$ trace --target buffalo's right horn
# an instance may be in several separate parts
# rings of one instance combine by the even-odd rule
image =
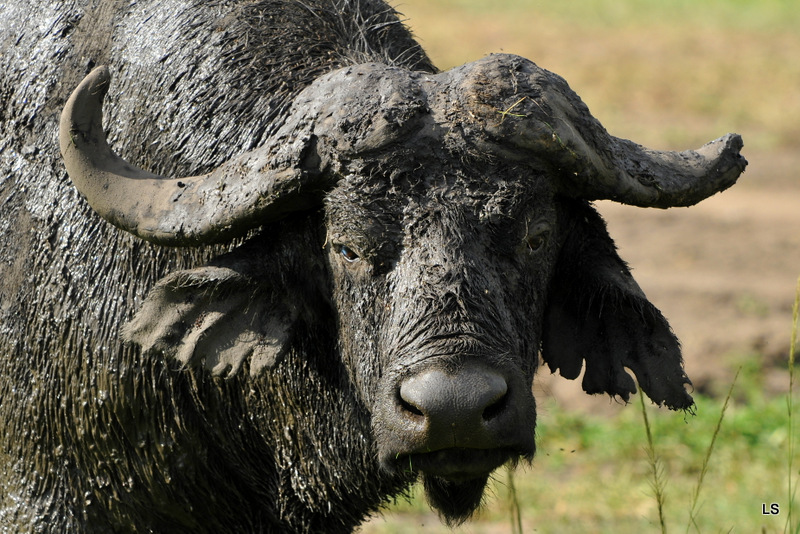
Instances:
[[[191,177],[165,178],[137,168],[116,155],[108,145],[102,127],[102,102],[110,83],[110,75],[107,67],[96,67],[70,95],[61,116],[59,136],[61,150],[69,176],[94,210],[112,224],[143,239],[160,244],[186,246],[219,242],[245,234],[248,230],[290,212],[309,207],[320,200],[306,191],[322,177],[321,169],[304,168],[299,160],[312,143],[310,133],[259,148],[236,157],[207,174]]]

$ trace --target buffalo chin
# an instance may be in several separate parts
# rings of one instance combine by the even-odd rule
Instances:
[[[438,476],[422,473],[423,485],[428,503],[433,509],[437,511],[444,522],[450,527],[459,525],[470,518],[480,506],[489,475],[488,473],[480,477],[470,480],[449,480]]]
[[[398,457],[398,465],[406,464],[420,474],[428,503],[450,527],[456,526],[469,519],[480,506],[489,476],[495,469],[508,462],[516,463],[520,456],[512,451],[504,449],[491,449],[487,450],[455,448]]]

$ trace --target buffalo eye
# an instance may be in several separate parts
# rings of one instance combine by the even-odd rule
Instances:
[[[550,229],[549,225],[541,223],[535,226],[532,231],[527,234],[524,240],[525,244],[529,251],[535,252],[541,249],[549,237]]]
[[[525,241],[527,248],[531,251],[535,251],[539,250],[544,243],[545,240],[543,235],[536,235],[534,236],[530,236],[526,237]]]
[[[350,248],[344,245],[339,245],[338,250],[339,254],[348,262],[352,263],[360,259],[360,256]]]

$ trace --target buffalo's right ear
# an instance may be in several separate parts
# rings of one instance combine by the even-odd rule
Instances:
[[[549,292],[542,333],[542,357],[554,373],[557,369],[567,379],[575,379],[585,365],[583,388],[587,393],[607,393],[627,401],[636,388],[628,369],[635,375],[641,388],[658,405],[664,404],[673,409],[689,409],[694,403],[685,386],[692,384],[683,369],[680,345],[663,315],[649,302],[620,257],[600,215],[586,202],[569,200],[562,226],[567,230]]]
[[[149,294],[142,307],[123,331],[124,338],[141,346],[143,353],[164,355],[176,359],[185,365],[204,365],[215,376],[234,376],[248,359],[251,376],[275,364],[288,346],[292,327],[298,315],[297,305],[284,299],[280,299],[257,281],[229,267],[205,266],[174,273],[159,281]]]
[[[323,265],[312,252],[316,247],[317,237],[312,229],[296,222],[288,220],[272,226],[268,235],[258,235],[230,252],[214,258],[208,265],[173,273],[160,280],[148,294],[143,305],[123,330],[123,338],[140,346],[144,354],[175,359],[187,366],[204,366],[215,376],[232,376],[246,366],[251,376],[272,367],[290,348],[297,325],[302,321],[316,322],[325,307],[326,283]]]

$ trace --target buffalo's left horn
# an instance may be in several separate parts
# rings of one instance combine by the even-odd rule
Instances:
[[[561,162],[568,160],[560,187],[565,194],[589,200],[606,199],[637,206],[663,208],[690,206],[732,186],[746,167],[748,161],[739,153],[744,144],[739,134],[729,134],[708,143],[699,149],[679,152],[651,150],[628,140],[608,135],[598,124],[603,138],[600,145],[591,146],[583,139],[577,139],[574,130],[557,135],[557,142],[562,144],[560,158]]]
[[[143,239],[164,245],[187,246],[219,242],[243,235],[249,230],[289,212],[306,208],[318,201],[305,192],[320,175],[319,169],[303,169],[298,160],[310,142],[309,136],[301,136],[279,145],[279,150],[271,146],[261,147],[230,160],[207,174],[191,177],[167,178],[153,174],[133,166],[115,154],[108,145],[102,127],[102,102],[111,80],[107,67],[97,67],[82,81],[69,98],[61,115],[59,137],[61,150],[69,176],[94,210],[112,224]]]
[[[627,140],[611,136],[591,114],[586,106],[562,78],[528,62],[531,99],[526,104],[530,112],[511,136],[515,144],[523,146],[533,158],[543,162],[553,172],[559,175],[559,188],[564,195],[593,200],[606,199],[643,207],[665,208],[692,205],[733,185],[748,164],[740,152],[744,144],[738,134],[728,134],[697,149],[681,152],[652,150]]]

